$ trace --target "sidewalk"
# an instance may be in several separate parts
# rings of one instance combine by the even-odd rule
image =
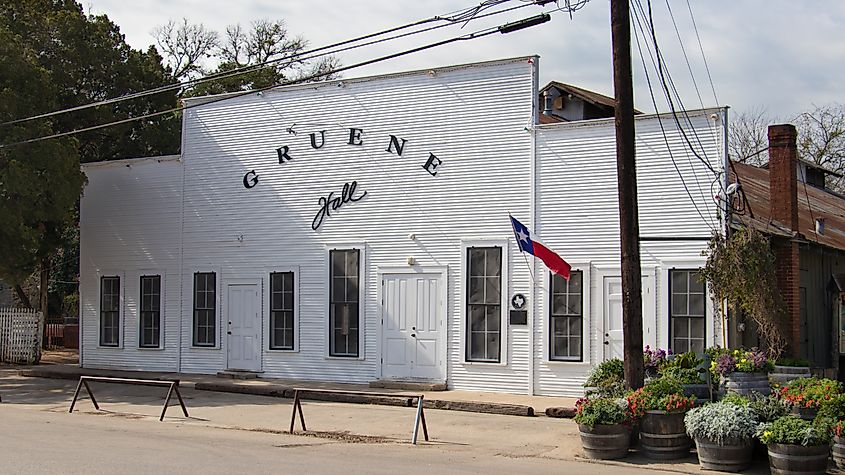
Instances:
[[[148,379],[179,379],[181,387],[203,391],[211,391],[288,398],[293,398],[294,389],[319,391],[328,390],[337,392],[317,392],[303,391],[300,396],[304,399],[352,403],[386,405],[407,405],[411,402],[398,396],[423,394],[425,408],[508,415],[529,416],[548,414],[558,417],[570,415],[576,398],[534,396],[500,393],[452,390],[446,391],[418,391],[378,388],[372,388],[366,385],[322,382],[282,379],[260,379],[244,380],[221,378],[214,375],[113,370],[84,369],[75,364],[60,363],[28,367],[17,370],[21,376],[77,380],[81,375],[109,377]]]

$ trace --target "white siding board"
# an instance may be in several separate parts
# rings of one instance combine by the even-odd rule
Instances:
[[[603,276],[619,274],[619,226],[616,175],[615,138],[612,119],[537,127],[537,201],[539,221],[534,230],[540,240],[568,260],[591,263],[589,305],[584,308],[584,327],[590,343],[583,363],[549,362],[547,353],[549,301],[547,288],[536,288],[533,308],[539,325],[535,333],[535,385],[537,394],[577,396],[583,394],[583,383],[590,368],[603,360],[603,337],[600,333],[603,299]],[[711,197],[719,188],[709,189],[715,176],[687,150],[687,143],[670,117],[638,117],[636,124],[638,199],[640,235],[651,237],[687,236],[692,237],[710,236],[712,227],[718,227],[717,207]],[[701,251],[707,247],[704,241],[641,242],[641,258],[644,275],[652,276],[654,283],[651,294],[643,294],[655,310],[649,315],[644,315],[644,326],[652,328],[654,333],[646,336],[645,341],[654,338],[660,347],[668,347],[668,335],[662,277],[661,270],[672,267],[670,262],[683,260],[704,265]],[[722,171],[722,134],[709,117],[716,109],[688,113],[698,138],[686,129],[699,155],[718,171]],[[692,197],[706,221],[696,211],[674,167],[666,146],[667,141]],[[664,141],[660,120],[669,140]],[[708,335],[715,330],[709,325]]]
[[[88,178],[80,206],[80,282],[82,337],[82,366],[88,368],[114,368],[159,371],[176,371],[178,367],[180,309],[179,262],[180,201],[181,197],[182,165],[178,160],[148,160],[84,165],[83,169]],[[162,349],[138,349],[139,288],[140,275],[155,273],[162,275]],[[98,341],[99,275],[117,274],[121,277],[122,305],[122,339],[120,348],[101,348]]]

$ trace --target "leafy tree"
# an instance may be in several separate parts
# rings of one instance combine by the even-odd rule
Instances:
[[[172,21],[153,30],[153,34],[165,54],[165,62],[171,66],[174,77],[181,80],[191,79],[199,75],[219,75],[241,68],[274,62],[267,67],[257,67],[244,73],[224,77],[190,87],[184,94],[194,96],[243,91],[266,87],[319,74],[325,74],[319,80],[335,78],[339,75],[331,73],[339,67],[339,62],[334,56],[323,56],[313,61],[290,57],[303,53],[308,48],[308,42],[300,36],[291,36],[283,20],[272,22],[265,19],[252,22],[248,29],[238,24],[230,25],[223,36],[207,29],[201,24],[191,24],[184,18],[179,24]],[[211,70],[203,65],[203,58],[211,58],[217,61],[217,67]]]
[[[153,46],[143,52],[128,47],[118,27],[105,16],[85,16],[80,4],[72,0],[0,0],[0,56],[3,66],[0,70],[0,123],[177,83]],[[38,266],[40,270],[40,307],[46,310],[52,256],[60,255],[73,256],[74,239],[67,239],[76,223],[75,208],[85,180],[78,163],[121,158],[177,153],[179,145],[180,119],[172,114],[77,134],[70,138],[51,139],[28,144],[0,148],[0,269],[0,278],[15,285],[18,296],[25,304],[30,303],[19,284]],[[116,104],[82,110],[41,120],[0,126],[0,143],[7,144],[169,109],[177,105],[176,92],[170,91]]]

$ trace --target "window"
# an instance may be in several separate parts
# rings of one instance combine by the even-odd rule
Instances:
[[[141,276],[140,281],[141,296],[140,305],[140,325],[139,346],[142,348],[160,348],[161,312],[161,277],[157,275],[154,276]]]
[[[116,276],[101,277],[100,294],[100,346],[119,347],[120,335],[120,278]]]
[[[467,361],[488,362],[501,362],[501,297],[502,247],[468,247],[467,252],[467,274],[469,279],[467,289],[467,314],[468,342],[466,350]]]
[[[550,360],[569,361],[582,361],[583,307],[583,272],[572,270],[569,281],[558,275],[551,273],[552,289],[550,307]]]
[[[270,274],[270,349],[283,350],[294,350],[294,272],[278,272]]]
[[[193,324],[193,345],[201,347],[212,347],[216,345],[216,275],[213,271],[209,273],[194,273],[194,301]]]
[[[360,251],[356,249],[348,250],[331,250],[329,254],[330,264],[330,356],[349,357],[359,357],[359,285]]]
[[[697,270],[670,270],[670,307],[671,349],[676,353],[683,353],[688,351],[703,352],[705,348],[705,286],[700,274]]]

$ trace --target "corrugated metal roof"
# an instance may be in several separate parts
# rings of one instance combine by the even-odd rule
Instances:
[[[836,249],[845,250],[845,198],[830,192],[802,183],[798,183],[799,232],[806,240]],[[745,164],[733,162],[735,173],[732,173],[732,179],[736,180],[737,173],[750,207],[743,215],[734,216],[734,221],[751,226],[765,233],[782,236],[791,236],[792,232],[787,226],[774,220],[771,215],[771,208],[769,196],[769,170]],[[817,234],[815,220],[824,219],[823,231]]]

